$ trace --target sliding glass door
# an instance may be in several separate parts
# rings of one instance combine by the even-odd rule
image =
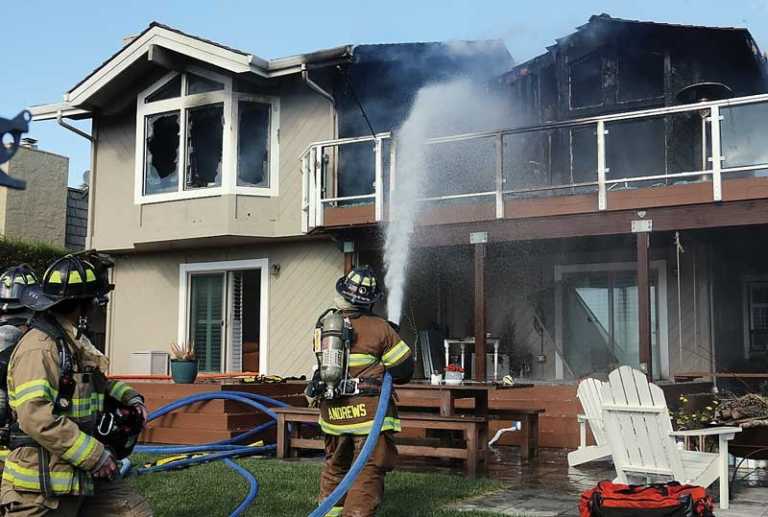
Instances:
[[[190,280],[190,321],[189,335],[191,340],[194,344],[200,370],[206,372],[221,372],[223,366],[222,362],[224,345],[225,278],[227,274],[221,273],[192,274]]]
[[[597,270],[568,272],[562,274],[562,337],[565,359],[573,374],[580,377],[596,374],[605,374],[620,365],[628,365],[639,369],[640,363],[638,318],[638,291],[635,271],[609,271]],[[658,375],[660,361],[658,331],[659,324],[657,296],[657,279],[655,273],[651,279],[651,319],[653,370]]]

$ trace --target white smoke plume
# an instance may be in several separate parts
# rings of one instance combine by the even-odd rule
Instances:
[[[486,87],[463,79],[444,83],[428,85],[419,90],[407,119],[395,134],[397,146],[396,189],[391,195],[389,222],[386,231],[384,258],[386,273],[385,281],[388,289],[387,318],[399,324],[403,308],[413,228],[418,222],[425,194],[446,191],[446,182],[459,182],[465,186],[488,179],[478,170],[495,157],[487,142],[481,142],[477,145],[453,144],[425,145],[425,141],[435,137],[502,128],[512,126],[506,104],[488,92]]]

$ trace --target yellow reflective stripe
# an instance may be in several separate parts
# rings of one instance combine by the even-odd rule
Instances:
[[[67,461],[75,466],[79,466],[87,460],[92,453],[96,446],[96,440],[85,433],[81,431],[78,436],[74,444],[63,453],[62,457]]]
[[[2,482],[7,482],[18,488],[35,491],[41,491],[38,470],[22,467],[11,461],[6,461],[3,471]],[[79,482],[73,471],[62,472],[52,471],[50,473],[51,488],[55,493],[66,494],[79,491]]]
[[[343,507],[337,506],[333,507],[332,507],[330,511],[325,514],[325,517],[341,517],[343,509]]]
[[[331,424],[320,417],[319,423],[323,432],[327,434],[336,435],[345,434],[366,435],[371,432],[373,421],[371,421],[355,424]],[[391,417],[385,417],[381,431],[390,431],[401,432],[401,426],[399,418]]]
[[[395,366],[408,356],[410,352],[410,348],[405,342],[401,340],[392,348],[383,355],[382,362],[385,367]]]
[[[52,401],[57,397],[58,391],[45,379],[36,379],[22,384],[9,391],[9,399],[11,407],[15,409],[24,403],[30,400],[40,398]]]
[[[349,367],[360,367],[369,366],[378,363],[378,358],[372,355],[368,354],[354,353],[356,354],[350,354],[349,359]]]
[[[72,399],[72,404],[66,413],[69,416],[75,418],[83,418],[91,416],[101,411],[103,407],[104,394],[92,393],[89,398]]]
[[[120,381],[115,381],[112,386],[109,393],[111,397],[112,397],[119,401],[122,401],[122,397],[132,388],[129,385]]]

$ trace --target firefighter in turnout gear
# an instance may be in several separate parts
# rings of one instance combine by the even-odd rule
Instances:
[[[41,516],[51,514],[66,516],[89,515],[151,516],[152,512],[145,500],[123,481],[112,481],[118,472],[113,452],[96,437],[96,431],[107,397],[136,408],[147,419],[142,397],[127,384],[105,378],[109,360],[93,346],[83,332],[87,323],[85,316],[93,303],[106,303],[106,294],[112,288],[105,275],[107,267],[95,255],[86,260],[78,256],[67,256],[52,263],[37,287],[26,290],[21,301],[35,313],[30,322],[30,329],[21,339],[11,355],[7,378],[9,401],[16,419],[11,425],[9,449],[0,487],[0,503],[4,516]]]
[[[320,500],[325,499],[341,481],[360,452],[372,427],[379,399],[379,393],[385,370],[390,372],[395,383],[406,383],[412,378],[414,366],[410,348],[399,336],[394,325],[372,313],[373,306],[381,297],[381,291],[375,275],[370,268],[360,267],[337,281],[335,307],[321,316],[315,336],[315,347],[320,364],[307,391],[308,397],[320,399],[320,425],[325,435],[325,461],[320,483]],[[360,474],[344,498],[326,515],[352,517],[372,517],[382,502],[385,474],[394,468],[397,457],[393,434],[401,430],[394,402],[390,402],[380,436],[374,450]],[[328,383],[331,353],[323,354],[318,350],[324,346],[321,342],[335,337],[341,337],[346,343],[344,372],[337,383]],[[339,333],[335,327],[343,327]]]

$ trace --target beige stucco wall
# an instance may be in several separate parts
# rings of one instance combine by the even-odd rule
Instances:
[[[278,94],[280,99],[279,174],[279,195],[275,197],[236,196],[232,195],[140,205],[134,204],[136,124],[135,105],[119,115],[98,118],[95,123],[97,130],[95,203],[94,212],[94,246],[103,250],[128,250],[138,244],[223,235],[243,235],[265,237],[280,237],[300,234],[301,196],[301,177],[299,156],[310,142],[333,138],[333,119],[329,102],[313,92],[297,79],[286,81]]]
[[[0,218],[1,223],[0,231],[4,236],[32,241],[40,241],[63,247],[65,242],[67,197],[68,158],[44,151],[22,147],[5,166],[5,170],[14,178],[25,180],[27,185],[25,190],[11,190],[0,186]]]
[[[280,264],[280,274],[269,276],[269,310],[268,373],[283,375],[309,374],[313,361],[311,338],[316,318],[332,302],[335,282],[343,271],[343,256],[334,243],[326,241],[305,241],[276,244],[242,246],[226,249],[207,249],[147,254],[133,254],[118,258],[114,273],[115,291],[112,297],[108,333],[108,348],[112,373],[127,373],[131,352],[150,350],[167,351],[170,343],[177,340],[179,313],[179,266],[183,263],[223,261],[267,258],[271,264]]]

